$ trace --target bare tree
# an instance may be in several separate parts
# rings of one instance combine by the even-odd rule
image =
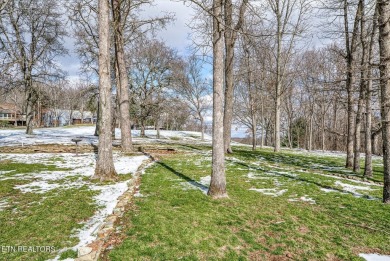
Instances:
[[[378,21],[379,29],[380,64],[380,78],[381,100],[382,135],[383,141],[383,150],[384,172],[384,178],[383,201],[385,203],[390,204],[390,2],[385,0],[378,0],[378,5],[379,17]]]
[[[173,72],[175,69],[178,58],[175,51],[171,48],[167,47],[164,43],[156,40],[150,40],[143,38],[133,50],[130,55],[132,60],[129,72],[131,81],[130,90],[132,102],[131,101],[132,108],[131,109],[132,113],[141,125],[141,136],[145,136],[145,130],[146,122],[151,119],[156,117],[156,112],[159,112],[161,102],[164,97],[162,94],[171,85]]]
[[[41,0],[37,1],[27,0],[15,1],[17,0],[10,0],[4,7],[4,15],[2,14],[0,18],[0,51],[11,67],[12,83],[24,85],[25,95],[25,111],[27,119],[27,125],[26,134],[32,134],[33,129],[34,106],[38,98],[38,93],[36,87],[39,83],[50,77],[58,76],[62,75],[55,63],[55,58],[60,55],[67,53],[62,43],[63,38],[66,34],[61,16],[59,2],[52,0]]]
[[[181,76],[177,78],[179,78],[178,85],[175,89],[178,94],[187,102],[189,108],[194,116],[194,118],[200,122],[201,135],[201,139],[204,140],[205,119],[204,118],[207,111],[210,107],[210,102],[209,98],[211,93],[210,85],[208,81],[202,74],[203,65],[201,60],[194,55],[193,56],[188,57],[188,61],[185,62],[184,69]]]
[[[114,34],[115,56],[115,66],[117,94],[117,100],[119,107],[120,124],[121,132],[121,143],[123,152],[128,152],[132,151],[131,125],[130,118],[129,91],[128,76],[125,62],[124,53],[124,41],[123,37],[124,31],[124,26],[122,16],[123,2],[126,1],[118,0],[112,0],[112,9],[114,24]]]
[[[275,75],[275,127],[274,131],[275,135],[274,141],[275,145],[274,148],[275,152],[280,151],[280,126],[282,90],[284,82],[286,68],[290,61],[297,38],[303,33],[307,24],[305,24],[307,17],[310,13],[311,7],[311,2],[307,0],[298,1],[282,0],[268,0],[267,2],[271,9],[275,20],[276,25],[275,42],[276,48],[275,58],[276,62]]]
[[[248,2],[248,0],[242,0],[239,9],[237,21],[233,25],[233,12],[234,6],[232,0],[224,0],[224,19],[225,23],[224,27],[225,53],[225,85],[224,108],[224,148],[227,153],[232,153],[231,142],[231,128],[233,116],[233,103],[234,85],[233,81],[234,77],[233,69],[234,65],[234,50],[237,38],[238,31],[241,30]]]
[[[363,69],[367,71],[366,75],[367,79],[366,87],[365,91],[366,91],[366,117],[365,138],[365,158],[364,177],[372,177],[372,145],[371,141],[372,125],[372,92],[373,88],[372,69],[372,65],[374,62],[373,58],[374,58],[373,52],[377,28],[378,16],[378,9],[376,6],[375,11],[373,18],[372,27],[368,30],[371,30],[371,33],[369,37],[368,56],[368,61]]]
[[[108,0],[99,0],[99,79],[99,98],[101,114],[100,123],[100,128],[98,150],[98,155],[94,177],[93,178],[99,179],[102,181],[116,179],[117,174],[116,173],[113,162],[112,147],[111,113],[112,108],[111,99],[111,89],[110,66],[110,32],[109,5]]]

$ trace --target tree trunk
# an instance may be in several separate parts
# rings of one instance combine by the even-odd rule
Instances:
[[[121,132],[121,143],[122,151],[129,152],[133,150],[131,132],[130,110],[129,97],[128,79],[124,55],[124,47],[123,32],[121,12],[121,0],[112,0],[112,9],[115,29],[114,34],[116,68],[117,90],[117,96],[119,107],[120,126]]]
[[[279,153],[280,149],[280,124],[281,102],[281,60],[281,47],[282,45],[281,18],[278,12],[277,19],[277,43],[276,66],[276,75],[275,98],[275,118],[274,141],[274,151]]]
[[[115,133],[117,117],[117,99],[115,98],[113,102],[112,100],[112,109],[111,116],[112,114],[111,121],[111,126],[112,138],[114,141],[116,136]]]
[[[111,95],[110,60],[110,39],[109,28],[110,24],[109,17],[109,6],[107,0],[99,0],[99,93],[99,97],[101,108],[101,118],[98,149],[98,154],[94,178],[100,179],[101,181],[106,180],[111,180],[116,179],[117,174],[116,173],[113,162],[112,148],[111,113],[111,105],[112,107]]]
[[[140,122],[141,124],[140,137],[145,137],[146,136],[145,133],[145,124],[144,120],[141,120]]]
[[[361,16],[362,2],[363,1],[359,1],[358,7],[356,13],[354,22],[354,26],[352,34],[352,38],[350,40],[350,35],[348,23],[348,1],[344,0],[344,20],[345,32],[346,48],[347,56],[346,54],[347,72],[346,78],[347,100],[348,103],[347,108],[348,119],[347,121],[348,125],[347,136],[347,149],[346,168],[353,168],[354,138],[354,123],[353,106],[354,108],[353,99],[353,87],[354,81],[353,66],[355,49],[356,42],[357,40],[359,20]]]
[[[213,122],[212,145],[212,170],[210,186],[207,194],[213,198],[223,198],[228,196],[226,190],[226,178],[225,174],[224,149],[223,122],[223,94],[224,72],[223,59],[224,55],[223,44],[223,30],[221,22],[222,16],[222,0],[213,0],[213,76]]]
[[[201,140],[204,141],[204,120],[202,116],[200,116],[201,131]]]
[[[379,36],[380,58],[380,79],[381,101],[382,136],[383,142],[383,153],[384,175],[383,203],[390,204],[390,1],[379,0],[378,2],[379,20]]]
[[[360,170],[360,159],[361,137],[361,129],[363,113],[363,108],[364,104],[367,81],[367,69],[368,71],[367,65],[368,61],[367,42],[367,38],[365,34],[365,29],[364,0],[361,0],[362,4],[361,17],[361,31],[360,35],[362,48],[361,66],[360,83],[359,97],[358,106],[356,117],[355,130],[354,155],[354,160],[353,171],[359,174]]]
[[[225,26],[224,30],[224,39],[226,51],[225,62],[225,90],[223,118],[223,124],[224,128],[223,132],[224,142],[224,148],[227,153],[232,153],[231,142],[231,128],[233,116],[233,112],[234,80],[233,70],[234,54],[234,47],[236,42],[237,36],[237,31],[241,28],[243,21],[245,11],[248,0],[243,0],[240,7],[238,20],[236,25],[233,25],[233,7],[232,0],[227,0],[220,2],[224,7]]]
[[[375,34],[377,27],[378,12],[378,8],[376,8],[373,21],[373,25],[370,38],[370,43],[368,53],[369,51],[368,58],[368,64],[366,64],[367,75],[366,94],[366,117],[365,140],[365,160],[364,177],[373,177],[372,156],[372,144],[371,140],[372,124],[372,103],[371,99],[373,82],[372,77],[372,69],[371,64],[373,64],[373,48],[375,41]]]
[[[309,123],[309,138],[308,147],[308,151],[311,151],[312,149],[312,145],[313,129],[313,112],[311,112]]]
[[[94,136],[99,136],[100,128],[100,120],[101,116],[100,101],[99,102],[98,100],[97,112],[97,116],[95,130]],[[100,98],[98,99],[100,100]]]
[[[30,88],[28,88],[27,98],[26,115],[26,126],[27,126],[26,130],[26,134],[31,135],[33,134],[33,95],[31,90],[31,86]]]

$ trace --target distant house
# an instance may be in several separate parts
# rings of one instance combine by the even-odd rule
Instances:
[[[88,111],[84,111],[82,114],[80,111],[73,111],[72,116],[72,124],[76,125],[77,124],[91,124],[96,122],[96,116],[94,116],[92,112]]]
[[[26,115],[22,113],[21,109],[16,106],[15,104],[7,103],[0,103],[0,122],[5,123],[11,124],[17,126],[25,126],[26,124]]]
[[[59,126],[79,124],[86,123],[96,123],[96,115],[93,113],[89,111],[83,111],[83,114],[79,111],[75,110],[74,111],[58,109],[50,109],[46,111],[43,118],[44,124],[44,126],[49,127],[54,127]]]

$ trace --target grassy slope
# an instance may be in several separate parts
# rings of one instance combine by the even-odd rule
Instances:
[[[53,246],[57,250],[67,247],[75,246],[78,242],[78,238],[70,237],[74,230],[83,226],[79,223],[86,220],[91,217],[97,208],[96,204],[91,204],[92,198],[96,193],[96,191],[91,191],[84,187],[77,189],[60,190],[56,189],[42,194],[30,193],[20,193],[20,190],[14,188],[15,186],[30,183],[32,180],[14,179],[8,179],[4,180],[0,180],[0,199],[7,201],[8,205],[4,210],[0,211],[0,246]],[[46,171],[65,170],[57,168],[53,165],[14,163],[10,161],[2,161],[0,164],[0,171],[13,171],[2,175],[2,177],[10,177],[17,174],[24,173],[38,173],[42,171]],[[39,252],[16,252],[10,253],[4,252],[0,252],[0,260],[46,260],[54,257],[57,253]],[[74,257],[74,253],[68,251],[67,254]]]
[[[288,257],[299,260],[359,260],[357,253],[377,252],[390,254],[390,227],[388,223],[390,216],[390,206],[385,206],[378,200],[369,200],[355,197],[349,193],[324,192],[319,189],[332,187],[343,192],[341,187],[335,185],[336,179],[322,176],[317,174],[343,173],[343,158],[308,156],[284,152],[276,155],[268,150],[252,152],[246,149],[236,149],[234,157],[227,160],[227,175],[229,199],[216,201],[210,199],[199,190],[183,190],[183,184],[188,181],[200,181],[200,178],[210,174],[210,156],[203,154],[208,148],[191,148],[199,153],[165,156],[142,177],[141,193],[146,197],[136,198],[136,208],[125,215],[124,220],[127,224],[125,230],[128,239],[109,253],[110,260],[205,260],[282,260]],[[275,188],[275,184],[279,184],[278,190],[287,189],[286,193],[278,197],[268,196],[248,189],[253,188]],[[373,191],[358,191],[366,196],[381,197],[381,188],[373,186]],[[303,196],[309,197],[315,200],[316,204],[300,201],[289,201]],[[380,169],[376,169],[375,179],[379,179]],[[362,185],[343,180],[343,183]],[[248,172],[256,179],[248,179]]]

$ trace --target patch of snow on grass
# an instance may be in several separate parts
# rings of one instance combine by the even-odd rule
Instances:
[[[15,170],[12,170],[8,171],[0,171],[0,175],[1,175],[13,172]]]
[[[334,189],[326,188],[322,188],[319,190],[326,192],[324,193],[336,192],[340,193],[340,191]]]
[[[298,201],[304,202],[308,202],[310,204],[316,204],[316,201],[314,199],[310,198],[306,195],[298,198],[291,198],[287,200],[290,202],[300,202]]]
[[[118,174],[124,174],[135,173],[138,168],[142,163],[143,161],[148,159],[148,157],[144,155],[140,156],[126,157],[117,158],[114,162],[115,168]]]
[[[336,180],[335,185],[341,186],[343,190],[351,193],[356,197],[360,197],[364,196],[356,191],[361,190],[369,191],[373,190],[372,188],[365,186],[357,186],[345,183],[338,181],[337,182]]]
[[[274,189],[276,188],[268,189],[260,189],[252,188],[248,190],[259,192],[265,195],[269,195],[275,197],[283,195],[283,194],[289,190],[285,189],[281,190]]]
[[[388,255],[371,254],[359,254],[359,257],[361,257],[365,259],[367,261],[390,261],[390,256]]]
[[[108,215],[112,214],[115,207],[118,201],[118,197],[122,195],[127,189],[127,181],[122,182],[111,185],[99,186],[91,186],[91,189],[100,191],[100,194],[94,197],[95,202],[102,207],[97,212],[85,225],[76,235],[80,241],[73,249],[76,250],[80,247],[84,246],[90,243],[96,239],[96,231],[101,224]]]
[[[52,183],[48,183],[44,181],[35,181],[27,184],[15,186],[15,189],[20,189],[22,193],[35,193],[42,194],[54,189],[61,187],[61,185],[60,184]]]
[[[8,202],[6,200],[2,200],[1,202],[0,200],[0,211],[4,210],[8,205]]]

